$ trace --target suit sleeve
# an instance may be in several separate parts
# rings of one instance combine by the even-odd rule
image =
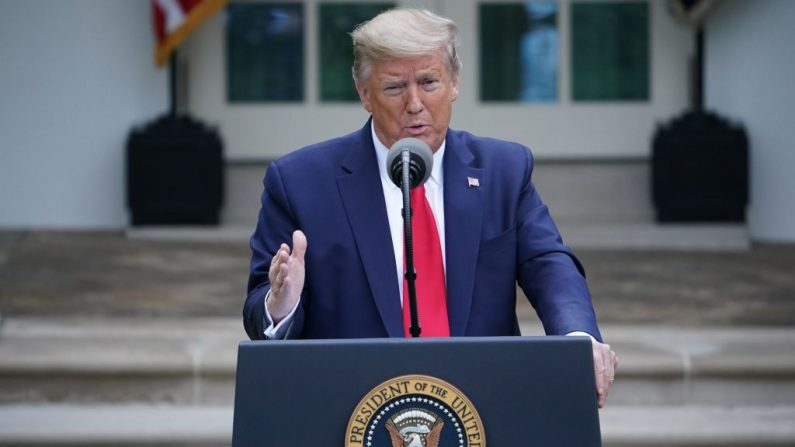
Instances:
[[[252,253],[246,298],[243,309],[244,325],[247,335],[253,340],[265,339],[264,299],[270,289],[268,273],[272,258],[282,243],[290,243],[293,231],[298,228],[277,163],[273,162],[268,168],[264,181],[264,189],[261,200],[261,207],[256,228],[250,240],[250,246]],[[303,324],[303,302],[306,294],[302,292],[302,297],[293,317],[293,321],[286,338],[301,332]]]
[[[546,333],[552,335],[562,335],[576,331],[585,331],[601,341],[601,336],[598,328],[589,290],[585,278],[585,272],[580,262],[563,242],[547,208],[531,180],[533,162],[529,149],[526,153],[524,179],[518,207],[517,240],[517,272],[519,284],[535,309],[544,327]]]

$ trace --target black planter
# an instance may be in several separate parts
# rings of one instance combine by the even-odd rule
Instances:
[[[653,138],[652,159],[652,194],[658,222],[744,222],[748,196],[748,140],[745,130],[712,113],[697,111],[687,113],[658,128]]]
[[[127,194],[131,215],[132,225],[218,225],[223,196],[223,156],[222,143],[217,131],[189,117],[176,117],[166,115],[140,128],[131,130],[127,144]]]

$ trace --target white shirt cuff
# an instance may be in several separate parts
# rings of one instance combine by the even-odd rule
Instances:
[[[592,341],[597,341],[594,337],[586,332],[580,331],[574,331],[566,334],[564,335],[569,336],[585,336],[589,337]]]
[[[300,298],[299,300],[287,316],[281,320],[278,324],[274,325],[273,320],[268,310],[267,302],[270,296],[270,289],[266,295],[264,302],[264,327],[265,325],[264,335],[266,339],[271,340],[285,339],[288,332],[292,324],[294,315],[298,306],[300,303]]]

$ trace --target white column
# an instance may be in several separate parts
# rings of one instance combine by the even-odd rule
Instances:
[[[716,3],[714,13],[709,17],[706,30],[705,105],[710,109],[744,124],[750,139],[750,169],[751,189],[748,219],[752,240],[760,242],[795,242],[795,51],[792,47],[795,43],[795,2],[788,0],[771,0],[759,1],[725,0]]]

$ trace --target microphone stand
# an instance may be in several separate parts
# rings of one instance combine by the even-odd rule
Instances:
[[[405,278],[407,282],[408,292],[408,302],[410,313],[410,333],[412,337],[416,338],[420,336],[421,330],[418,319],[418,315],[416,299],[416,272],[414,267],[413,246],[411,219],[412,213],[410,201],[410,177],[409,173],[410,153],[408,149],[401,150],[402,174],[402,183],[403,207],[402,213],[404,222],[404,248],[406,265]]]

